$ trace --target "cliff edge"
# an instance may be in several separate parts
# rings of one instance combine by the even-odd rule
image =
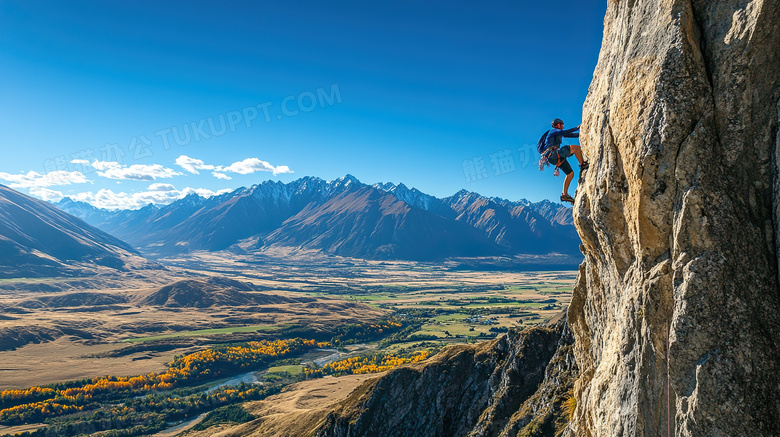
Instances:
[[[585,255],[567,318],[576,340],[575,353],[582,374],[574,389],[578,404],[568,435],[585,436],[769,436],[780,435],[780,353],[776,339],[780,336],[780,290],[778,286],[779,167],[780,71],[780,3],[776,0],[660,0],[609,0],[601,52],[584,108],[581,143],[591,166],[578,187],[574,215]]]

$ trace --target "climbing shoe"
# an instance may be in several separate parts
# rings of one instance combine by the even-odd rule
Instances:
[[[564,202],[568,202],[572,204],[573,206],[574,202],[574,198],[573,198],[567,194],[562,194],[560,198],[560,200]]]

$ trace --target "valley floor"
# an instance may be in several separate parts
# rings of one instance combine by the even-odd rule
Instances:
[[[567,307],[576,271],[524,271],[503,260],[490,259],[439,263],[368,261],[324,256],[307,252],[266,253],[255,255],[222,252],[193,254],[191,258],[160,260],[171,268],[155,277],[105,281],[105,288],[95,279],[74,283],[72,279],[54,278],[0,282],[0,391],[108,375],[129,376],[165,372],[174,357],[228,344],[299,337],[329,342],[340,349],[316,357],[299,359],[276,371],[289,384],[301,379],[305,369],[319,369],[331,361],[381,354],[403,357],[422,349],[434,353],[445,345],[489,340],[512,327],[534,326]],[[318,420],[326,405],[343,398],[371,374],[310,379],[285,388],[283,392],[266,399],[245,404],[246,411],[258,418],[252,429],[265,429],[272,435],[284,435],[282,431],[289,421]],[[225,277],[254,285],[238,297],[254,299],[252,305],[231,305],[228,301],[205,307],[196,302],[177,301],[176,305],[149,306],[148,299],[164,285],[187,279],[204,281],[211,277]],[[216,435],[214,430],[244,425],[223,425],[207,431],[191,430],[204,416],[188,418],[175,432],[190,435]],[[248,382],[268,381],[262,369],[256,369]],[[17,427],[0,429],[0,433],[29,430]]]

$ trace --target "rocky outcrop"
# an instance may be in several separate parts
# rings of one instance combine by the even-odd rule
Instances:
[[[553,326],[560,334],[554,355],[547,364],[544,374],[544,379],[533,394],[528,398],[518,397],[511,391],[517,376],[508,372],[503,374],[502,382],[494,392],[489,406],[469,435],[471,437],[484,437],[496,435],[502,437],[535,437],[560,435],[569,421],[569,415],[563,403],[571,400],[573,385],[579,373],[573,353],[573,337],[564,319],[559,320],[553,319]],[[521,368],[512,368],[516,372],[523,372]]]
[[[776,340],[780,334],[780,291],[778,287],[779,166],[780,70],[780,2],[773,0],[609,0],[602,49],[585,106],[581,142],[591,165],[578,189],[574,215],[585,255],[569,312],[569,321],[576,340],[575,354],[582,373],[575,390],[577,406],[569,435],[586,436],[780,436],[780,351]]]
[[[363,436],[490,436],[553,435],[566,424],[561,405],[573,384],[576,368],[571,351],[572,339],[563,318],[551,327],[539,327],[520,332],[513,331],[493,341],[473,346],[462,345],[450,347],[426,362],[393,370],[383,377],[366,382],[328,414],[313,434],[320,437]]]
[[[501,437],[526,437],[559,436],[566,429],[576,401],[572,398],[573,386],[579,372],[573,353],[573,335],[564,323],[561,337],[556,351],[549,363],[545,372],[545,379],[534,394],[521,405],[508,420],[506,425],[500,434]]]

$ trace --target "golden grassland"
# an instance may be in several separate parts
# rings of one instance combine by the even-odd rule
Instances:
[[[253,265],[251,259],[228,253],[196,253],[186,267],[173,267],[170,272],[150,283],[138,278],[110,284],[111,288],[99,288],[99,281],[93,278],[86,288],[78,288],[68,279],[69,288],[63,291],[48,292],[35,289],[36,279],[26,292],[23,281],[14,281],[13,289],[0,289],[0,331],[4,335],[37,328],[55,329],[65,333],[54,339],[38,338],[25,345],[0,351],[0,389],[28,387],[32,385],[111,374],[126,375],[163,370],[174,354],[187,354],[204,341],[224,337],[229,332],[235,335],[295,325],[318,329],[349,323],[367,323],[387,316],[420,309],[483,312],[497,322],[491,325],[463,322],[468,313],[436,314],[416,333],[448,340],[447,332],[453,337],[494,335],[489,328],[536,325],[568,304],[575,272],[531,272],[454,270],[446,266],[409,262],[384,262],[302,256],[278,259],[264,259]],[[187,277],[202,277],[219,274],[268,288],[266,293],[290,297],[308,296],[317,299],[314,304],[291,303],[252,307],[156,308],[136,304],[139,300],[158,289],[161,283],[169,283]],[[102,307],[39,307],[11,313],[3,310],[48,297],[76,292],[123,297],[127,303]],[[152,348],[119,355],[110,353],[124,348],[128,338],[143,340],[171,340],[166,348]],[[488,298],[530,301],[554,300],[555,304],[548,308],[532,303],[490,304]],[[527,312],[521,316],[500,312],[509,306]]]
[[[248,435],[279,436],[293,436],[299,429],[313,428],[327,413],[332,405],[344,399],[365,381],[379,376],[382,374],[361,374],[337,377],[328,377],[312,379],[290,385],[281,393],[259,401],[253,401],[243,404],[245,409],[259,419],[245,424],[235,425],[231,424],[219,425],[199,432],[191,431],[182,434],[188,437],[209,437],[217,435],[233,436]],[[155,437],[162,437],[167,434],[160,434]]]

